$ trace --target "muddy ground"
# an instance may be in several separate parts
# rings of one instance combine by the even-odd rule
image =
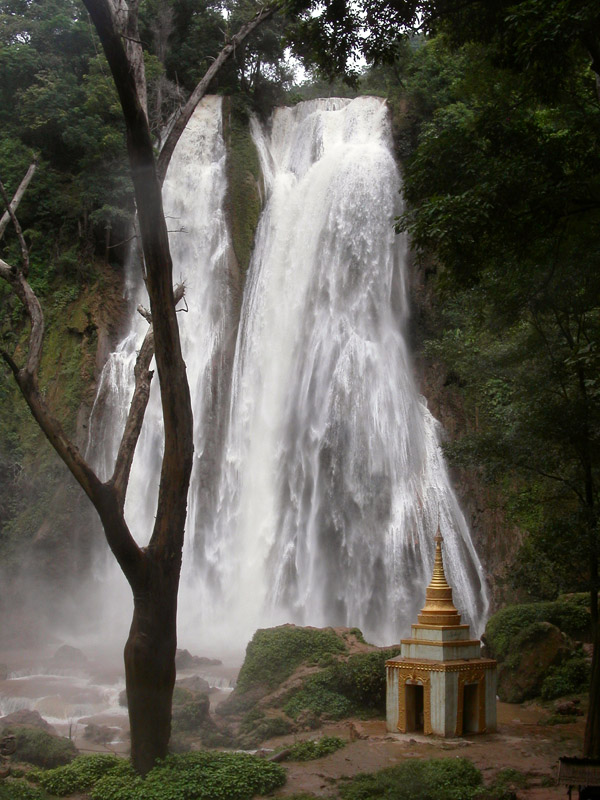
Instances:
[[[565,755],[581,755],[585,719],[581,717],[574,723],[554,725],[541,724],[549,715],[549,711],[535,704],[515,705],[498,703],[498,733],[469,736],[452,741],[412,734],[388,734],[384,721],[354,722],[357,732],[364,737],[348,743],[346,747],[322,759],[307,762],[285,763],[288,774],[287,784],[276,794],[281,797],[300,792],[309,792],[321,797],[335,796],[338,779],[397,765],[405,759],[422,758],[467,757],[483,772],[485,783],[489,783],[499,770],[511,768],[528,775],[527,787],[516,789],[519,800],[549,800],[566,797],[566,787],[556,785],[558,758]],[[348,721],[330,725],[312,736],[327,734],[349,739],[351,726]],[[273,747],[288,744],[301,737],[288,736],[271,740],[266,746]]]

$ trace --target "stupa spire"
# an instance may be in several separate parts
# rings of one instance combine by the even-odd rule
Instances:
[[[426,591],[426,602],[418,617],[418,624],[441,626],[455,626],[460,624],[461,617],[453,603],[452,590],[446,579],[443,562],[442,549],[443,539],[438,522],[438,527],[434,541],[436,546],[435,553],[433,573],[430,583]]]

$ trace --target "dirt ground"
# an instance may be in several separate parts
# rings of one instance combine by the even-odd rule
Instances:
[[[467,757],[482,771],[485,783],[489,783],[500,769],[512,768],[528,775],[528,786],[517,790],[517,796],[522,800],[550,800],[566,797],[566,787],[555,785],[559,756],[581,755],[584,727],[584,716],[573,723],[548,726],[539,723],[548,716],[548,710],[534,704],[521,706],[498,703],[498,732],[449,740],[414,734],[388,734],[384,721],[358,722],[353,723],[362,738],[348,743],[346,747],[322,759],[307,762],[285,763],[288,774],[288,782],[276,795],[282,797],[300,792],[308,792],[324,797],[335,795],[337,779],[390,767],[410,758]],[[332,735],[350,740],[350,723],[345,721],[327,727],[309,735],[280,737],[267,743],[269,748],[291,743],[296,739]]]

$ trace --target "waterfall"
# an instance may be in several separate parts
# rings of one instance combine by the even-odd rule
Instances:
[[[266,198],[246,283],[233,356],[236,298],[222,209],[225,185],[219,105],[212,99],[194,117],[177,148],[165,184],[165,207],[186,230],[172,235],[174,263],[186,282],[189,312],[179,317],[195,412],[196,461],[190,491],[186,550],[179,606],[180,642],[202,650],[242,650],[256,628],[281,623],[358,626],[375,643],[393,643],[406,633],[423,603],[433,564],[433,537],[438,524],[444,537],[445,572],[454,589],[455,603],[479,635],[489,608],[482,569],[449,479],[440,446],[440,430],[416,387],[407,341],[406,241],[393,233],[393,221],[400,211],[400,177],[392,153],[389,113],[382,99],[366,98],[311,101],[276,110],[268,127],[253,121],[253,135],[262,165]],[[161,449],[158,400],[150,409],[135,459],[126,512],[135,519],[138,539],[151,530]],[[122,362],[141,340],[135,323],[135,338],[128,336],[105,370],[110,407],[126,407]]]
[[[204,509],[210,519],[226,417],[222,412],[228,405],[230,378],[240,301],[239,273],[233,253],[225,211],[226,171],[226,153],[222,130],[222,106],[220,97],[205,97],[198,106],[179,141],[163,185],[163,201],[173,263],[174,281],[185,284],[185,299],[178,305],[181,340],[194,407],[194,463],[188,500],[188,520],[200,517],[198,508]],[[148,307],[147,294],[141,276],[139,257],[134,250],[128,269],[127,283],[131,312],[130,329],[108,360],[102,372],[89,426],[88,455],[104,480],[111,475],[134,386],[134,368],[137,352],[149,324],[136,310],[138,304]],[[155,516],[163,446],[163,427],[158,382],[155,376],[140,438],[133,462],[125,506],[126,519],[138,544],[145,545],[151,534]],[[104,626],[120,637],[129,621],[127,610],[131,607],[130,592],[113,559],[102,559],[95,572],[105,588],[101,602]],[[193,539],[196,532],[193,524],[187,538]]]

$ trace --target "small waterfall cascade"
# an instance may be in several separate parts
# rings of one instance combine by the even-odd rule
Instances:
[[[163,200],[174,267],[174,281],[185,284],[185,297],[178,307],[181,339],[194,406],[195,459],[188,502],[189,519],[195,519],[198,505],[210,512],[213,477],[220,461],[219,449],[223,434],[221,409],[227,406],[240,300],[239,277],[225,216],[226,154],[222,131],[222,99],[214,96],[202,100],[183,133],[169,167],[163,189]],[[136,310],[138,304],[149,307],[138,261],[130,265],[128,281],[131,316],[129,331],[109,358],[102,373],[90,423],[88,453],[104,479],[112,472],[134,385],[134,362],[148,325]],[[158,381],[155,374],[148,406],[130,477],[125,510],[128,523],[138,543],[145,545],[151,533],[155,515],[163,447],[163,429]],[[108,590],[102,603],[108,622],[119,627],[129,622],[123,608],[131,607],[130,593],[123,578],[110,558]],[[97,571],[103,573],[107,570],[103,563]]]
[[[423,603],[433,564],[435,532],[439,524],[445,543],[445,566],[457,606],[477,635],[483,630],[488,604],[483,572],[443,462],[439,427],[417,389],[407,345],[406,242],[393,231],[393,219],[400,211],[400,176],[393,157],[389,115],[383,100],[366,97],[310,101],[276,110],[268,126],[253,120],[253,135],[262,165],[266,197],[245,288],[236,336],[237,290],[224,217],[225,161],[218,99],[207,99],[191,121],[176,150],[165,184],[164,201],[170,228],[185,228],[171,237],[176,279],[185,279],[188,313],[179,317],[194,407],[196,462],[191,483],[179,612],[179,645],[206,653],[241,652],[256,628],[282,623],[358,626],[375,644],[394,643],[407,633]],[[133,362],[146,324],[140,317],[106,365],[99,393],[103,410],[92,419],[91,445],[100,464],[112,462],[132,389]],[[138,541],[145,543],[153,521],[162,447],[160,409],[156,385],[133,466],[126,510]]]
[[[465,618],[479,633],[485,621],[487,599],[482,570],[448,477],[440,446],[438,425],[417,390],[405,336],[408,313],[406,291],[406,242],[394,235],[393,220],[400,210],[400,178],[392,153],[389,113],[381,99],[365,98],[310,101],[276,111],[267,129],[254,122],[253,134],[261,159],[267,198],[257,235],[243,302],[232,381],[231,404],[216,518],[195,543],[197,561],[195,591],[208,618],[245,642],[256,627],[288,621],[313,625],[358,625],[371,642],[398,642],[421,607],[433,564],[434,536],[438,523],[444,536],[448,575]]]

